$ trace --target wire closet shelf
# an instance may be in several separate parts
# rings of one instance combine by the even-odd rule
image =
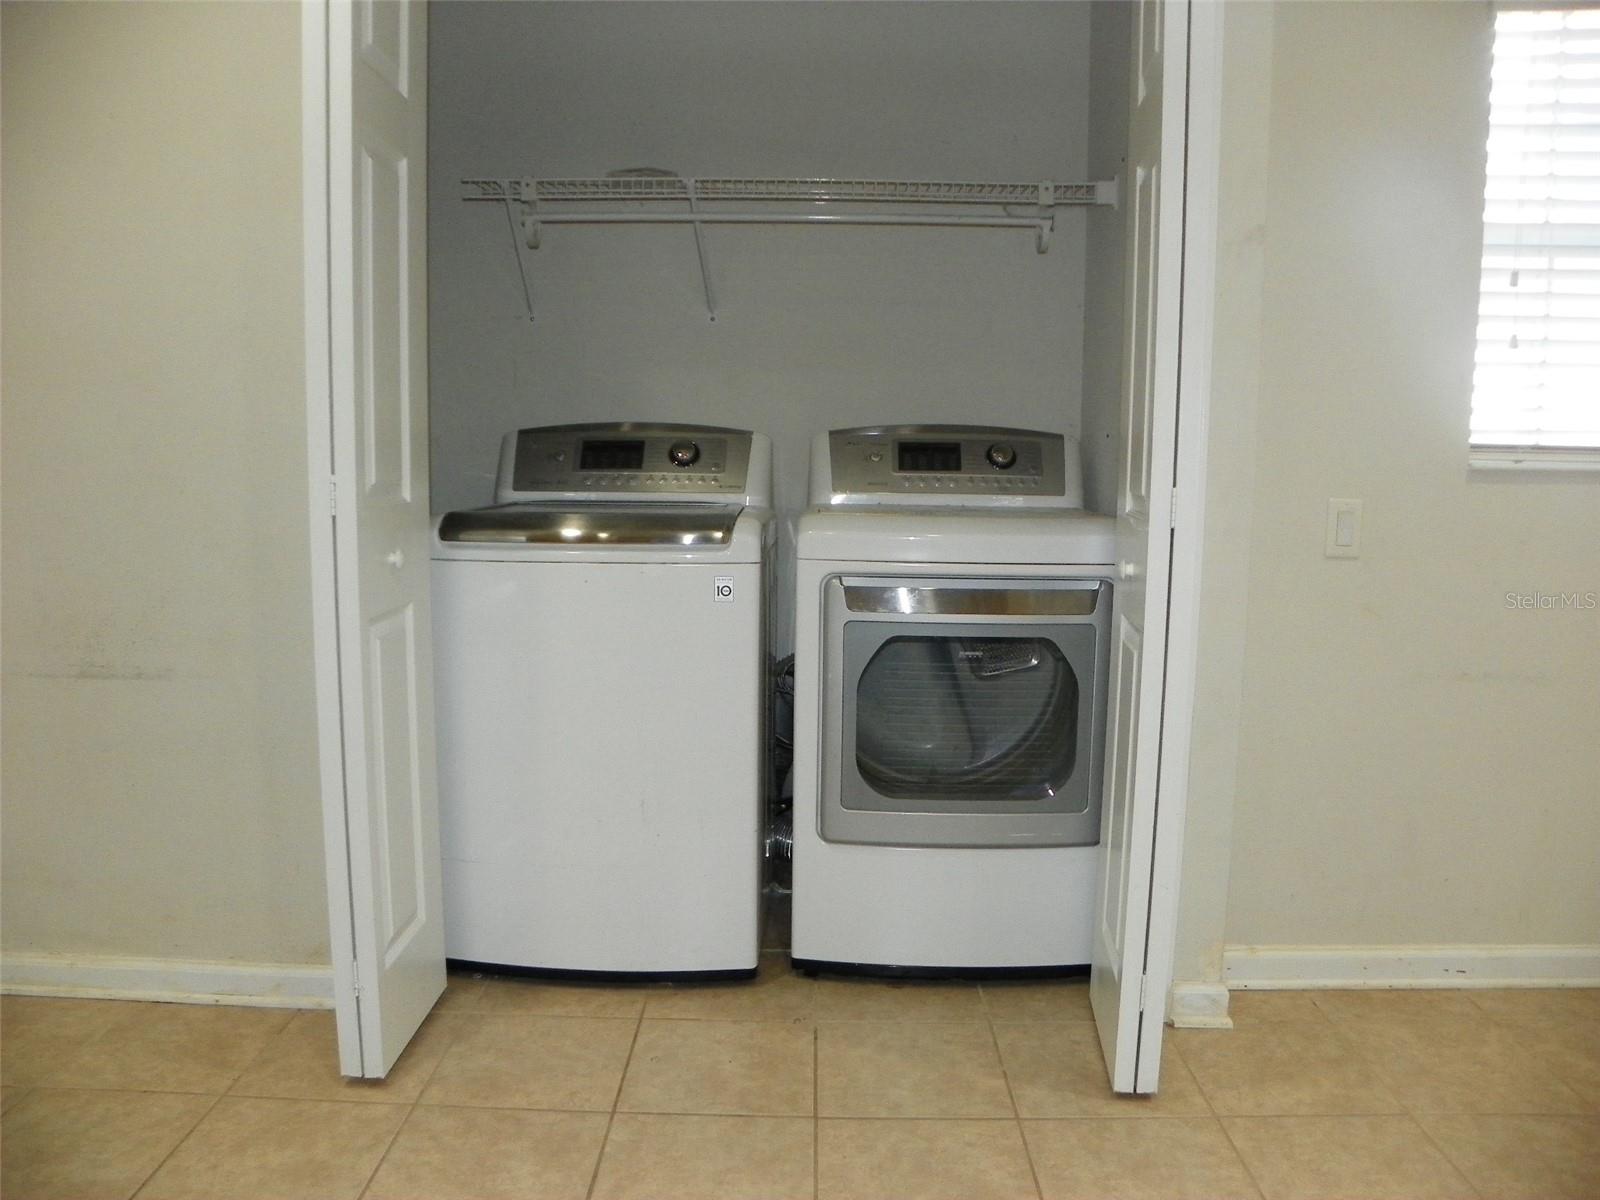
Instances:
[[[708,316],[715,321],[716,303],[702,227],[709,224],[776,225],[780,224],[918,226],[1027,229],[1035,231],[1037,253],[1048,253],[1057,208],[1117,205],[1118,181],[1072,182],[1005,182],[733,177],[691,178],[662,173],[641,173],[589,178],[543,179],[464,179],[462,200],[501,203],[510,229],[529,319],[535,314],[523,251],[539,249],[544,224],[690,224],[693,228]],[[729,203],[809,205],[805,208],[730,209]],[[901,207],[901,211],[864,208],[859,205]]]

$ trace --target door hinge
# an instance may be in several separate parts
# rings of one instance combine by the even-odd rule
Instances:
[[[336,477],[330,477],[329,484],[329,493],[330,515],[336,515],[337,509],[337,482]]]
[[[1146,1006],[1147,987],[1148,979],[1148,975],[1141,975],[1139,983],[1138,1012],[1144,1013]]]
[[[359,998],[362,992],[359,975],[359,960],[352,961],[352,990],[354,995]]]
[[[1169,501],[1169,528],[1176,528],[1178,516],[1179,494],[1179,489],[1172,488]]]

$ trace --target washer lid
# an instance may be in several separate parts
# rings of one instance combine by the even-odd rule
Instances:
[[[629,504],[621,503],[584,505],[538,504],[513,504],[446,513],[439,523],[438,535],[440,542],[565,546],[651,546],[700,547],[729,545],[743,506],[712,503]]]

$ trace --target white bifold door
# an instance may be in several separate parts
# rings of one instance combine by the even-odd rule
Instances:
[[[422,4],[382,0],[334,1],[304,6],[308,348],[319,701],[331,935],[341,1067],[348,1076],[385,1076],[442,991],[445,982],[430,639],[425,215],[426,11]],[[325,462],[325,487],[316,486]]]
[[[304,5],[308,418],[311,464],[313,590],[330,919],[341,1070],[349,1076],[385,1076],[444,988],[430,647],[425,277],[426,12],[420,0],[312,0]],[[1118,546],[1101,883],[1091,993],[1113,1087],[1120,1092],[1155,1091],[1170,959],[1182,786],[1174,747],[1185,746],[1189,699],[1168,673],[1169,657],[1189,626],[1170,623],[1174,470],[1183,460],[1177,444],[1189,5],[1186,0],[1141,0],[1136,9],[1129,158],[1122,189],[1128,232],[1124,453],[1118,497]]]
[[[1186,745],[1190,697],[1168,694],[1168,645],[1173,559],[1173,504],[1176,484],[1190,14],[1188,0],[1143,1],[1135,8],[1128,152],[1122,194],[1126,208],[1122,446],[1116,503],[1117,569],[1113,607],[1101,870],[1091,977],[1091,1002],[1114,1091],[1143,1093],[1156,1091],[1167,992],[1170,985],[1176,878],[1157,880],[1157,840],[1181,837],[1182,768],[1163,755],[1164,719],[1172,716]],[[1177,856],[1169,853],[1168,874],[1175,875]]]

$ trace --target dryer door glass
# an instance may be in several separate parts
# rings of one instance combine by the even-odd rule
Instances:
[[[1070,779],[1077,759],[1080,687],[1076,673],[1053,639],[1035,637],[918,636],[893,636],[878,646],[858,677],[855,707],[855,760],[860,779],[881,796],[893,799],[965,799],[991,803],[1050,801]]]

